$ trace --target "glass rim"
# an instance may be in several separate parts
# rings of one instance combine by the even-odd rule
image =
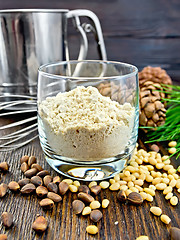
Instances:
[[[138,72],[138,68],[135,66],[131,64],[127,63],[114,61],[96,60],[71,60],[69,61],[61,61],[49,63],[41,65],[38,69],[38,73],[39,73],[45,76],[58,79],[63,79],[82,80],[99,80],[106,80],[116,78],[124,79],[125,78],[129,78],[136,75]],[[72,64],[73,63],[97,63],[106,64],[123,65],[129,68],[133,68],[133,72],[126,74],[107,77],[99,76],[101,77],[81,77],[67,76],[48,73],[45,71],[43,71],[43,68],[55,66],[68,64]]]

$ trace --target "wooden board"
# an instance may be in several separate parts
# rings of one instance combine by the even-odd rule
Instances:
[[[25,240],[60,240],[58,239],[67,240],[132,240],[141,235],[148,235],[150,240],[164,239],[162,240],[169,239],[169,230],[170,226],[176,227],[180,227],[180,221],[179,217],[180,209],[180,204],[174,207],[167,201],[165,199],[162,193],[157,191],[153,202],[149,203],[145,201],[141,206],[134,206],[126,203],[121,205],[116,198],[116,192],[112,192],[109,190],[102,190],[99,196],[95,198],[101,202],[104,198],[110,199],[110,204],[108,208],[102,210],[103,214],[103,218],[97,225],[99,229],[99,233],[95,236],[91,236],[86,233],[86,229],[87,225],[92,224],[89,217],[77,216],[73,214],[72,205],[72,201],[77,198],[77,193],[72,194],[71,191],[63,197],[63,201],[61,203],[55,204],[53,210],[45,211],[39,206],[39,200],[36,195],[27,196],[23,196],[19,193],[13,193],[9,192],[4,198],[0,199],[0,215],[5,211],[10,211],[14,216],[14,226],[10,229],[6,230],[0,221],[0,233],[7,233],[8,239]],[[7,161],[10,166],[9,173],[1,175],[0,183],[4,182],[8,183],[13,180],[17,181],[23,177],[23,175],[20,170],[20,158],[24,155],[36,155],[38,163],[51,172],[52,176],[56,176],[56,172],[49,167],[44,158],[43,153],[39,144],[39,140],[37,139],[24,147],[15,151],[0,153],[0,162]],[[40,235],[36,234],[32,229],[32,224],[38,214],[45,216],[48,220],[49,226],[46,232]],[[172,222],[167,226],[160,221],[159,217],[150,214],[149,210],[152,205],[160,206],[164,214],[166,214],[171,218]],[[10,122],[14,119],[0,119],[0,124],[1,126]],[[166,154],[164,147],[160,145],[161,151]],[[177,167],[178,163],[177,160],[173,160],[173,164]],[[175,195],[180,196],[175,189]],[[1,135],[6,133],[8,131],[4,131]],[[144,142],[140,141],[142,147]]]

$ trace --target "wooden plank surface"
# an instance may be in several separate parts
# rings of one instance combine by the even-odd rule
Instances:
[[[108,208],[102,210],[103,214],[103,218],[97,225],[99,229],[99,233],[95,236],[91,236],[86,233],[86,229],[87,225],[91,224],[89,217],[77,216],[73,214],[72,205],[72,201],[77,198],[77,194],[69,192],[63,198],[63,202],[56,204],[52,210],[44,211],[39,205],[39,200],[35,194],[30,196],[23,196],[19,193],[13,193],[9,192],[4,198],[0,199],[0,216],[3,211],[9,211],[13,213],[14,217],[14,226],[10,229],[5,229],[0,221],[0,233],[7,233],[8,239],[25,240],[60,240],[58,239],[67,240],[134,240],[141,235],[147,235],[152,240],[162,239],[164,240],[169,239],[169,230],[170,226],[176,227],[180,227],[180,220],[179,216],[180,210],[180,204],[174,207],[170,205],[169,201],[166,201],[162,193],[157,191],[153,202],[151,203],[145,201],[141,206],[134,206],[126,203],[121,205],[116,198],[116,192],[112,192],[109,190],[102,190],[100,195],[95,198],[100,201],[105,198],[110,199],[110,204]],[[51,172],[52,176],[56,176],[56,172],[49,167],[44,158],[43,153],[39,144],[39,140],[38,139],[24,147],[15,151],[0,153],[0,162],[7,161],[10,166],[9,173],[1,175],[0,183],[4,182],[9,183],[12,179],[17,181],[23,177],[23,175],[20,170],[20,164],[19,160],[22,155],[36,155],[38,163]],[[37,215],[38,214],[45,216],[48,220],[49,226],[45,233],[38,235],[33,231],[31,226]],[[171,218],[172,222],[167,226],[161,222],[159,218],[149,213],[149,210],[152,205],[160,206],[164,214],[166,214]],[[1,126],[14,120],[10,119],[4,119],[0,118],[0,124]],[[179,164],[176,159],[172,161],[175,167]],[[166,150],[160,145],[161,151],[166,155]],[[175,195],[180,196],[175,189]],[[143,145],[142,140],[139,144]],[[5,134],[5,132],[0,134]]]

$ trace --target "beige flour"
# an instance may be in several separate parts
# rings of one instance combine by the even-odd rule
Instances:
[[[84,160],[92,160],[112,157],[122,152],[127,144],[131,134],[134,123],[134,119],[135,109],[128,103],[121,105],[115,101],[112,101],[109,97],[105,97],[100,94],[97,88],[89,86],[90,87],[78,87],[68,92],[58,94],[54,97],[47,97],[39,106],[39,113],[44,125],[47,139],[50,145],[55,152],[63,156]]]

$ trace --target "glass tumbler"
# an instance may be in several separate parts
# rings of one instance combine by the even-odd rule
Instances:
[[[136,144],[138,132],[139,109],[138,76],[138,70],[135,66],[125,63],[109,61],[88,60],[82,61],[66,61],[43,65],[39,68],[38,75],[38,127],[40,142],[46,160],[54,170],[68,177],[87,181],[100,180],[112,177],[126,166],[134,151]]]

